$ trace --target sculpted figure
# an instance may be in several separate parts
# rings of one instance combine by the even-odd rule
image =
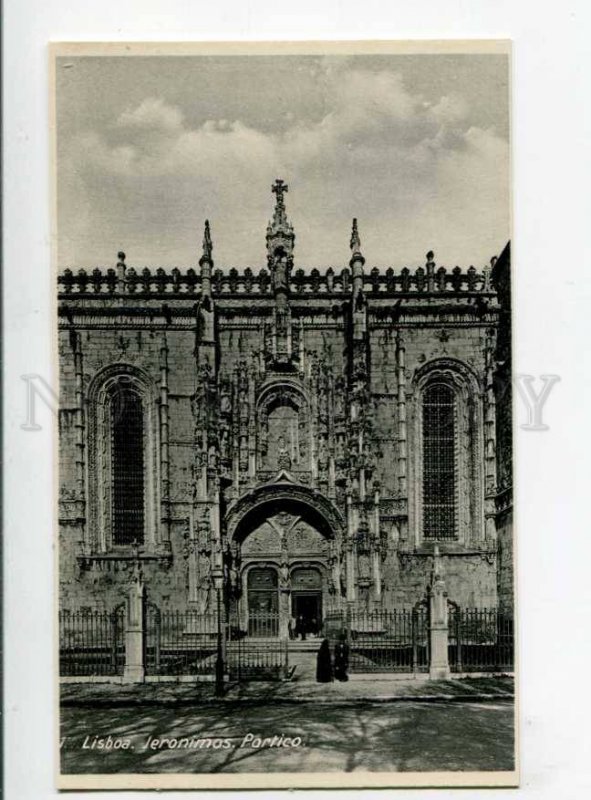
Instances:
[[[291,467],[291,458],[288,452],[286,445],[285,439],[283,435],[281,435],[278,440],[277,449],[277,463],[279,468],[289,470]]]

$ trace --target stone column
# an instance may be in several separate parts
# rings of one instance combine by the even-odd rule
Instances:
[[[125,604],[125,663],[123,679],[123,683],[139,683],[144,681],[145,675],[143,637],[144,639],[144,601],[145,589],[141,574],[137,568],[134,577],[127,594]]]

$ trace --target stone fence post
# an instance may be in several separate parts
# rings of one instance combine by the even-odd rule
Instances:
[[[445,587],[445,582],[439,574],[435,574],[429,595],[430,611],[430,665],[429,674],[431,679],[446,679],[450,677],[450,673],[448,653],[448,617],[447,594]]]
[[[144,652],[144,610],[145,588],[140,574],[135,574],[128,591],[125,602],[125,663],[123,679],[123,683],[134,683],[143,682],[145,677]]]

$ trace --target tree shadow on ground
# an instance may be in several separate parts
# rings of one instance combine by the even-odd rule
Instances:
[[[62,710],[62,735],[67,737],[62,750],[62,772],[67,773],[190,773],[342,771],[473,771],[514,769],[513,703],[346,703],[342,705],[281,703],[271,699],[265,702],[250,704],[226,702],[204,706],[166,706],[106,708],[98,709],[66,708]],[[222,749],[179,749],[165,747],[155,750],[143,747],[149,737],[228,739],[232,746]],[[84,737],[108,736],[129,737],[134,749],[108,752],[82,749]],[[254,748],[243,739],[249,733],[261,738],[277,736],[300,737],[303,743],[297,747]]]

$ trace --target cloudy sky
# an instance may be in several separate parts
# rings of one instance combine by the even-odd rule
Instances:
[[[504,55],[256,56],[128,57],[63,57],[57,63],[58,267],[114,266],[118,249],[125,249],[129,266],[195,267],[199,258],[204,218],[211,221],[216,267],[259,267],[265,264],[265,229],[272,210],[271,184],[277,176],[288,182],[287,210],[296,232],[296,267],[343,267],[348,261],[351,217],[358,216],[363,250],[368,267],[417,267],[432,248],[439,264],[480,267],[501,250],[509,237],[508,63]]]

